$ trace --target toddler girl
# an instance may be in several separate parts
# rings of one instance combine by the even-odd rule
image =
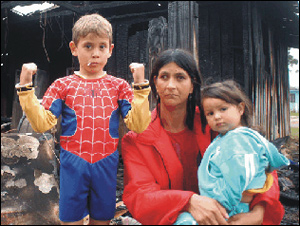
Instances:
[[[256,131],[250,128],[252,116],[252,104],[248,97],[239,87],[237,83],[231,80],[226,81],[215,83],[207,86],[202,89],[201,96],[202,111],[206,117],[206,121],[213,131],[220,133],[208,147],[204,155],[198,170],[198,182],[200,195],[209,197],[218,200],[227,210],[229,216],[244,212],[249,212],[249,204],[254,194],[265,192],[270,188],[273,182],[272,177],[270,174],[273,170],[290,164],[286,157],[279,153],[275,146],[267,140]],[[196,222],[188,212],[183,212],[178,218],[175,224],[195,224]]]

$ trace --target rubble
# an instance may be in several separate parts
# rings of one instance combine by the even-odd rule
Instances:
[[[274,144],[279,150],[279,151],[291,160],[292,160],[291,165],[282,169],[278,170],[278,177],[280,189],[280,199],[285,209],[285,214],[283,219],[280,225],[299,225],[299,139],[287,137],[282,139],[282,138],[278,139]]]
[[[59,179],[56,174],[58,165],[56,161],[53,153],[50,149],[48,140],[40,134],[1,134],[1,223],[6,224],[59,224],[58,217],[58,197],[59,193],[58,184]],[[272,141],[282,154],[288,157],[293,164],[278,171],[280,190],[280,199],[285,209],[285,215],[280,225],[299,225],[299,140],[289,137],[285,137]],[[124,171],[122,156],[120,156],[120,160],[117,175],[116,208],[115,218],[111,220],[110,225],[142,225],[134,219],[133,219],[122,200],[122,196],[124,187],[123,179]],[[88,225],[88,215],[85,219],[85,224]],[[50,142],[53,142],[50,135],[49,137]],[[42,211],[33,211],[38,209]]]

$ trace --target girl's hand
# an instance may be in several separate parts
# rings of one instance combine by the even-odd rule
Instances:
[[[22,69],[20,75],[20,85],[22,85],[32,82],[32,77],[37,71],[37,65],[34,63],[26,63],[22,65]]]
[[[225,218],[229,218],[229,217],[224,207],[222,207],[216,200],[206,197],[195,194],[190,198],[189,203],[187,209],[198,223],[200,225],[228,225],[228,224]]]
[[[140,63],[131,63],[129,66],[130,69],[133,75],[134,83],[136,84],[140,83],[144,83],[145,69],[144,64]]]
[[[231,225],[261,225],[263,221],[264,213],[265,210],[263,206],[259,205],[255,205],[251,211],[250,212],[237,214],[229,218],[228,223]]]

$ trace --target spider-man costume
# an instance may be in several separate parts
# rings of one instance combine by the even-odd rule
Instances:
[[[116,176],[119,156],[117,148],[119,136],[119,120],[120,114],[129,129],[140,132],[145,129],[151,120],[148,98],[150,88],[132,91],[131,87],[125,80],[106,74],[100,78],[94,79],[86,79],[74,74],[56,80],[47,90],[40,105],[33,91],[18,92],[20,103],[33,129],[38,132],[46,131],[55,125],[58,117],[62,115],[61,126],[62,130],[60,140],[61,147],[60,160],[60,220],[65,221],[79,221],[88,214],[95,220],[108,220],[113,218],[115,209],[116,183]]]

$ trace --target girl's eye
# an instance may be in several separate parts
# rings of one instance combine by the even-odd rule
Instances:
[[[213,114],[213,112],[209,112],[208,111],[207,116],[212,116]]]

